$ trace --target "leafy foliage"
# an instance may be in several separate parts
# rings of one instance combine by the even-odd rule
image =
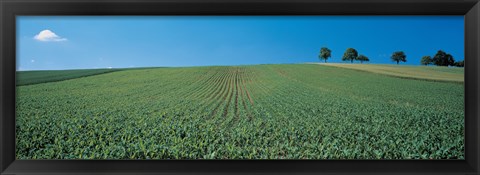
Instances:
[[[455,62],[453,56],[441,50],[439,50],[433,58],[433,64],[437,65],[438,66],[453,66]]]
[[[337,67],[314,65],[258,65],[256,66],[173,68],[127,70],[57,82],[46,83],[17,87],[16,114],[16,159],[464,159],[464,84],[426,81],[398,78]]]
[[[420,63],[421,61],[421,65],[428,65],[432,64],[433,60],[432,60],[431,56],[424,56],[422,57]]]
[[[330,56],[331,58],[331,50],[325,47],[322,47],[319,55],[319,58],[325,60],[323,61],[327,62],[327,60]]]
[[[455,61],[454,66],[459,67],[464,67],[464,60],[460,61],[456,62]]]
[[[398,65],[399,63],[400,62],[406,62],[407,60],[406,61],[406,56],[404,52],[402,51],[398,51],[394,52],[391,56],[391,60],[397,63]]]
[[[357,58],[357,60],[358,60],[362,63],[365,61],[366,62],[370,61],[369,58],[363,55],[359,55]]]
[[[347,48],[347,49],[344,54],[342,58],[342,61],[351,61],[349,62],[353,63],[353,61],[357,59],[358,55],[358,52],[353,48]]]

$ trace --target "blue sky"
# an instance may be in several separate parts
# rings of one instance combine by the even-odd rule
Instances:
[[[341,58],[345,50],[350,47],[355,48],[358,52],[370,58],[370,64],[395,64],[389,60],[393,51],[404,51],[407,56],[407,62],[401,64],[418,65],[420,58],[425,55],[433,55],[440,49],[452,54],[456,60],[464,60],[464,16],[260,16],[146,16],[140,17],[100,16],[62,16],[18,16],[17,21],[17,70],[43,70],[139,67],[227,65],[271,64],[317,62],[320,48],[325,47],[332,49],[332,56],[327,62],[342,62]]]

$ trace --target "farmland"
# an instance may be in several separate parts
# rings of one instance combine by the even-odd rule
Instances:
[[[22,71],[17,73],[17,85],[27,85],[43,83],[59,81],[70,79],[83,77],[101,74],[116,71],[118,71],[118,69],[88,69],[86,70],[58,70],[36,71]]]
[[[333,66],[309,64],[287,64],[279,65],[223,66],[135,69],[118,71],[83,77],[17,87],[16,115],[16,159],[464,159],[464,85],[452,77],[444,77],[448,81],[426,81],[426,77],[403,78],[377,73]],[[427,68],[429,72],[440,73],[446,71]],[[455,70],[454,74],[460,74],[463,78],[463,73]],[[402,68],[392,66],[396,71]]]
[[[460,83],[464,83],[464,68],[449,67],[437,66],[400,66],[395,65],[363,64],[341,64],[329,63],[322,65],[334,66],[343,68],[347,68],[357,70],[370,72],[403,78],[416,79],[435,81],[456,82]]]

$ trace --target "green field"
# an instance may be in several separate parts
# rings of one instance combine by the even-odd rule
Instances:
[[[131,69],[65,80],[17,87],[16,146],[16,159],[464,159],[464,83],[444,81],[426,81],[419,78],[411,79],[331,66],[308,64],[288,65],[216,66],[206,67]],[[432,74],[443,71],[427,68]]]
[[[43,83],[59,81],[70,79],[83,77],[96,75],[110,72],[119,71],[120,69],[81,69],[77,70],[57,70],[35,71],[23,71],[17,72],[16,78],[16,82],[17,86]]]

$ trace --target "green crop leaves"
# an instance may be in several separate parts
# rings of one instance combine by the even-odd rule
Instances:
[[[16,155],[18,159],[464,159],[464,115],[463,84],[404,79],[340,68],[315,65],[259,65],[257,66],[132,69],[68,80],[17,87]]]

